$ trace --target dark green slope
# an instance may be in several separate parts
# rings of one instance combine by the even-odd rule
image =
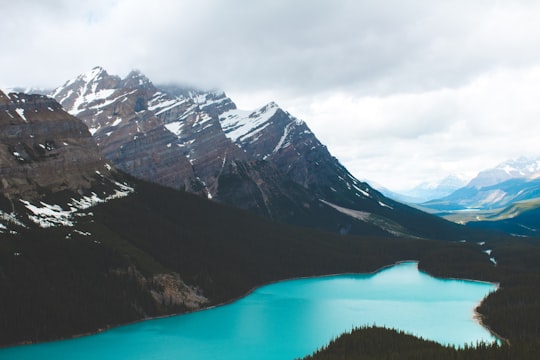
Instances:
[[[427,341],[399,331],[374,327],[354,329],[351,333],[345,334],[331,342],[328,346],[303,359],[306,360],[430,360],[490,360],[537,359],[539,352],[537,346],[530,344],[520,344],[520,346],[510,346],[506,344],[499,346],[495,344],[477,344],[461,349],[441,345],[431,341]]]
[[[187,193],[182,193],[148,183],[139,183],[135,195],[109,203],[95,211],[95,221],[116,234],[120,234],[132,244],[172,270],[178,271],[187,282],[196,283],[202,286],[208,296],[215,302],[225,301],[243,294],[253,287],[271,281],[299,276],[308,276],[341,272],[369,271],[401,259],[416,258],[421,254],[442,245],[435,241],[402,239],[371,236],[351,237],[281,224],[226,205],[217,204]]]

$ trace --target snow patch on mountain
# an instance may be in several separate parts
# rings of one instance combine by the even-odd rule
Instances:
[[[75,103],[78,107],[81,104],[88,103],[90,104],[94,103],[94,105],[85,107],[91,109],[96,109],[98,110],[117,102],[123,102],[128,100],[128,96],[136,92],[136,89],[130,92],[120,95],[116,97],[110,98],[116,91],[116,89],[104,89],[95,94],[86,95],[81,98],[79,98],[80,104]],[[75,108],[74,112],[76,113],[81,112],[76,110],[78,108],[74,107]]]
[[[281,149],[289,145],[289,143],[286,143],[286,141],[291,131],[291,128],[295,125],[294,121],[293,123],[290,123],[285,126],[283,134],[279,141],[273,150],[272,153],[275,153]]]
[[[84,196],[78,199],[72,198],[71,202],[67,203],[67,210],[57,204],[50,204],[40,201],[38,205],[33,204],[29,201],[21,199],[20,201],[30,212],[27,217],[40,227],[45,228],[61,226],[66,226],[71,227],[75,225],[74,216],[85,216],[86,214],[79,213],[79,211],[88,209],[102,203],[128,196],[134,192],[134,188],[119,182],[113,182],[117,187],[113,193],[104,197],[99,197],[94,191],[89,195]]]
[[[177,136],[181,136],[180,135],[182,132],[182,128],[184,127],[185,123],[181,121],[175,121],[177,122],[172,122],[164,125],[166,129]]]
[[[279,108],[278,105],[272,102],[258,110],[252,112],[241,110],[230,110],[222,114],[219,118],[225,135],[234,142],[238,142],[248,138],[252,137],[269,125],[268,121],[274,116]]]
[[[148,102],[148,110],[155,112],[156,116],[160,115],[177,107],[186,103],[189,99],[179,98],[180,97],[175,98],[171,98],[166,94],[162,92],[156,92],[152,98]]]
[[[71,219],[72,217],[72,211],[63,209],[58,205],[51,205],[40,201],[41,207],[36,206],[25,200],[19,200],[24,204],[27,209],[31,211],[33,215],[28,215],[29,219],[31,220],[39,226],[43,228],[53,227],[58,226],[73,226],[74,224]]]
[[[24,109],[20,108],[19,108],[15,109],[15,110],[20,117],[26,122],[28,122],[27,118],[26,118],[24,113]]]
[[[87,88],[83,89],[83,95],[77,98],[72,109],[70,110],[71,114],[76,115],[87,108],[82,105],[87,104],[94,103],[98,101],[104,101],[116,91],[113,89],[106,89],[98,91],[95,91],[95,87],[91,89]],[[114,100],[109,102],[114,103]]]
[[[507,180],[519,178],[532,179],[540,177],[540,158],[533,158],[521,157],[519,158],[510,160],[500,163],[494,168],[481,171],[478,175],[467,184],[467,187],[473,187],[480,188],[501,183]]]
[[[500,168],[504,171],[509,175],[513,177],[525,177],[534,176],[536,177],[540,175],[540,159],[530,159],[523,157],[514,160],[510,160],[499,165],[495,168]]]
[[[18,227],[26,228],[27,226],[20,220],[18,218],[17,214],[14,212],[7,213],[0,210],[0,233],[3,233],[7,231],[10,226],[10,225],[14,225]]]

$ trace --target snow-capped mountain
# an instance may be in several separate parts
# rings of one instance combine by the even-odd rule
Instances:
[[[496,166],[495,168],[483,170],[467,184],[467,187],[471,187],[480,188],[501,183],[507,180],[519,178],[524,179],[533,179],[540,176],[540,158],[531,159],[526,157],[522,157],[506,161]]]
[[[425,214],[388,199],[365,183],[352,176],[314,135],[305,123],[273,103],[252,111],[242,111],[221,91],[205,91],[175,86],[157,86],[139,72],[133,71],[124,79],[110,74],[98,67],[69,81],[51,93],[68,111],[84,121],[97,141],[104,156],[118,168],[134,176],[173,188],[192,192],[282,221],[298,225],[313,226],[335,231],[392,234],[428,235],[420,223],[434,219]],[[348,210],[359,212],[352,216]]]
[[[109,75],[104,69],[97,67],[57,88],[52,94],[68,111],[82,119],[88,126],[105,157],[113,162],[116,167],[137,177],[170,187],[205,194],[210,197],[215,193],[215,175],[226,162],[226,154],[233,153],[235,158],[242,158],[242,153],[225,136],[220,129],[218,120],[210,114],[227,110],[235,105],[223,93],[211,92],[204,93],[168,87],[166,92],[158,90],[145,76],[136,71],[131,72],[125,79]],[[212,147],[195,139],[202,138],[213,143]],[[201,145],[206,148],[201,152]]]
[[[444,197],[424,203],[421,205],[438,210],[448,210],[479,209],[486,210],[506,207],[518,201],[522,201],[540,197],[540,159],[529,159],[521,156],[521,158],[504,162],[491,169],[483,170],[465,186]]]

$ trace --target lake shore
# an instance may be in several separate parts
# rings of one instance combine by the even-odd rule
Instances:
[[[359,273],[355,272],[337,273],[308,276],[302,276],[275,280],[254,287],[241,296],[236,297],[230,300],[217,304],[179,313],[166,314],[158,316],[148,317],[120,324],[113,324],[100,328],[96,330],[64,337],[49,341],[35,342],[24,342],[2,346],[1,348],[6,348],[27,345],[44,343],[57,341],[74,339],[87,336],[96,335],[115,328],[139,323],[145,321],[149,321],[167,318],[181,315],[185,315],[221,307],[235,302],[248,296],[258,289],[265,286],[281,282],[306,279],[331,277],[345,275],[373,275],[399,264],[408,263],[416,263],[418,268],[418,260],[402,260],[390,264],[378,267],[372,271]],[[502,341],[508,341],[494,332],[482,322],[482,316],[478,312],[474,309],[475,314],[474,319],[494,336]],[[472,279],[452,279],[485,283],[496,285],[498,290],[498,284],[482,281]],[[424,271],[425,274],[435,278],[434,276]],[[442,279],[451,279],[453,278],[439,278]],[[424,272],[419,270],[417,271]]]

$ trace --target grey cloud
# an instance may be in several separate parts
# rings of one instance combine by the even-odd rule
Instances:
[[[343,0],[258,1],[220,0],[184,1],[161,0],[152,2],[131,0],[71,1],[54,0],[48,1],[3,2],[2,14],[27,14],[28,18],[19,16],[14,25],[0,24],[3,33],[19,30],[21,36],[3,39],[7,49],[20,54],[19,64],[29,64],[39,58],[44,65],[36,69],[35,80],[52,82],[52,76],[61,73],[65,79],[67,70],[76,71],[71,76],[97,64],[126,72],[135,67],[161,82],[175,81],[227,89],[257,90],[262,88],[293,93],[314,94],[329,90],[353,91],[359,94],[387,94],[435,89],[441,86],[453,87],[462,85],[486,69],[527,59],[537,60],[540,55],[529,46],[516,44],[512,35],[501,36],[501,43],[487,41],[492,25],[486,18],[490,13],[504,13],[492,1],[458,2]],[[15,59],[4,59],[0,63],[13,68]],[[67,68],[61,62],[72,55],[72,62]],[[56,69],[43,76],[45,64]],[[506,24],[502,23],[498,32],[505,35]],[[25,42],[24,50],[17,41]],[[539,34],[529,32],[528,38]],[[48,54],[45,46],[48,42],[50,49]]]

